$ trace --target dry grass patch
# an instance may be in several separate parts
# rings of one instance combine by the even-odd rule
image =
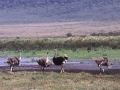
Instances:
[[[120,23],[118,22],[62,22],[60,23],[53,23],[37,24],[24,24],[18,25],[20,24],[16,25],[0,25],[0,38],[17,38],[15,37],[24,38],[34,38],[49,37],[49,38],[52,37],[66,37],[67,32],[68,33],[70,33],[74,36],[86,35],[90,35],[92,33],[102,33],[118,31],[120,30]]]
[[[120,88],[119,84],[120,80],[120,75],[95,75],[83,72],[77,73],[66,73],[66,72],[62,74],[54,72],[46,72],[44,76],[42,73],[43,72],[35,72],[37,71],[29,72],[24,71],[20,72],[15,72],[12,74],[8,72],[1,72],[0,79],[0,86],[1,90],[24,90],[22,89],[27,90],[118,90]]]

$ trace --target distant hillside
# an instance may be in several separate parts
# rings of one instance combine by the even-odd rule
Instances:
[[[0,24],[13,23],[28,23],[51,22],[55,22],[72,21],[119,21],[120,19],[120,0],[0,0]]]

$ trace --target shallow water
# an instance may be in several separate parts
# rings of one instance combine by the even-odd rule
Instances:
[[[69,61],[65,64],[64,63],[64,67],[65,71],[70,72],[85,72],[96,73],[100,73],[100,70],[98,66],[95,62],[96,61],[92,60],[86,59],[88,60],[81,60],[71,61],[67,60]],[[37,60],[40,58],[36,57],[32,57],[30,58],[22,58],[20,62],[19,67],[15,67],[14,70],[15,71],[26,71],[24,70],[28,71],[26,70],[31,71],[39,71],[41,70],[40,67],[36,61]],[[104,66],[101,68],[105,69],[105,71],[108,75],[108,73],[111,74],[116,74],[120,73],[120,61],[118,60],[109,60],[110,63],[113,63],[113,67],[111,68],[110,69]],[[9,65],[4,63],[4,61],[8,58],[0,58],[0,71],[10,71]],[[53,64],[53,65],[47,68],[44,68],[48,71],[58,71],[59,73],[60,69],[60,66],[57,66]],[[52,58],[53,57],[49,57],[50,61]]]
[[[38,57],[32,57],[28,58],[22,57],[21,61],[20,62],[20,66],[34,65],[38,65],[39,64],[35,61],[39,59]],[[71,64],[78,65],[78,64],[85,65],[90,66],[88,65],[93,66],[97,64],[93,61],[95,60],[84,60],[70,61],[68,60],[67,64]],[[0,58],[0,66],[8,66],[8,64],[3,62],[8,59],[6,58]],[[119,66],[120,65],[120,61],[118,60],[110,60],[109,62],[114,64],[115,65]],[[52,60],[52,57],[49,57],[50,60]]]
[[[40,59],[36,57],[32,57],[30,58],[22,58],[20,62],[20,66],[31,65],[38,65],[38,62],[37,64],[36,60]],[[8,59],[6,58],[0,58],[0,66],[8,66],[8,64],[3,62]],[[73,64],[77,64],[81,62],[67,62],[69,65],[69,63]],[[49,59],[52,60],[51,56]]]
[[[36,61],[36,60],[40,59],[36,57],[32,57],[30,58],[22,58],[20,62],[20,65],[38,65]],[[8,66],[8,64],[3,62],[8,59],[6,58],[0,58],[0,66]]]
[[[35,61],[39,59],[38,57],[34,57],[28,58],[23,57],[20,62],[20,66],[31,65],[37,65],[39,64]],[[71,64],[91,64],[93,63],[89,60],[86,60],[82,61],[84,60],[77,61],[73,61],[73,62],[68,60],[68,62],[66,63]],[[9,58],[0,58],[0,66],[8,66],[8,64],[3,62]],[[49,57],[49,60],[52,60],[52,57]]]

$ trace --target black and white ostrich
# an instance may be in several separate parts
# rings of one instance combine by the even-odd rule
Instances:
[[[108,66],[106,67],[111,68],[113,64],[111,62],[111,65],[109,66],[107,57],[101,57],[97,58],[93,58],[93,59],[97,64],[100,69],[101,72],[101,69],[103,73],[104,71],[105,70],[100,67],[102,66]]]
[[[19,57],[17,58],[18,57],[9,58],[3,62],[6,63],[10,65],[10,71],[13,72],[14,65],[15,66],[19,66],[21,59],[21,50],[19,50]]]
[[[45,57],[47,58],[43,57],[38,60],[36,60],[39,65],[41,66],[41,69],[43,72],[44,75],[44,68],[47,67],[51,66],[52,65],[52,61],[48,59],[48,53],[50,52],[47,52],[47,57]]]
[[[68,57],[65,53],[64,57],[57,57],[57,49],[55,49],[55,53],[53,58],[53,62],[54,64],[59,66],[60,65],[61,66],[61,70],[60,73],[63,73],[64,71],[63,64],[65,64],[67,62],[68,58]]]

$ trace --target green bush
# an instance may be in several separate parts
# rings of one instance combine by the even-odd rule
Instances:
[[[71,33],[67,33],[68,38],[69,37],[72,37],[72,34]]]
[[[107,36],[108,37],[102,36],[92,36],[88,37],[77,37],[61,38],[50,38],[44,39],[46,38],[38,39],[26,39],[28,40],[24,39],[25,40],[21,39],[16,39],[4,40],[0,40],[0,50],[5,50],[3,49],[10,50],[20,50],[18,49],[27,50],[34,50],[49,49],[53,49],[57,48],[62,49],[71,49],[78,48],[87,47],[88,49],[88,50],[93,47],[102,47],[100,46],[107,47],[111,47],[112,49],[116,49],[120,48],[120,36],[109,36],[111,37]]]

